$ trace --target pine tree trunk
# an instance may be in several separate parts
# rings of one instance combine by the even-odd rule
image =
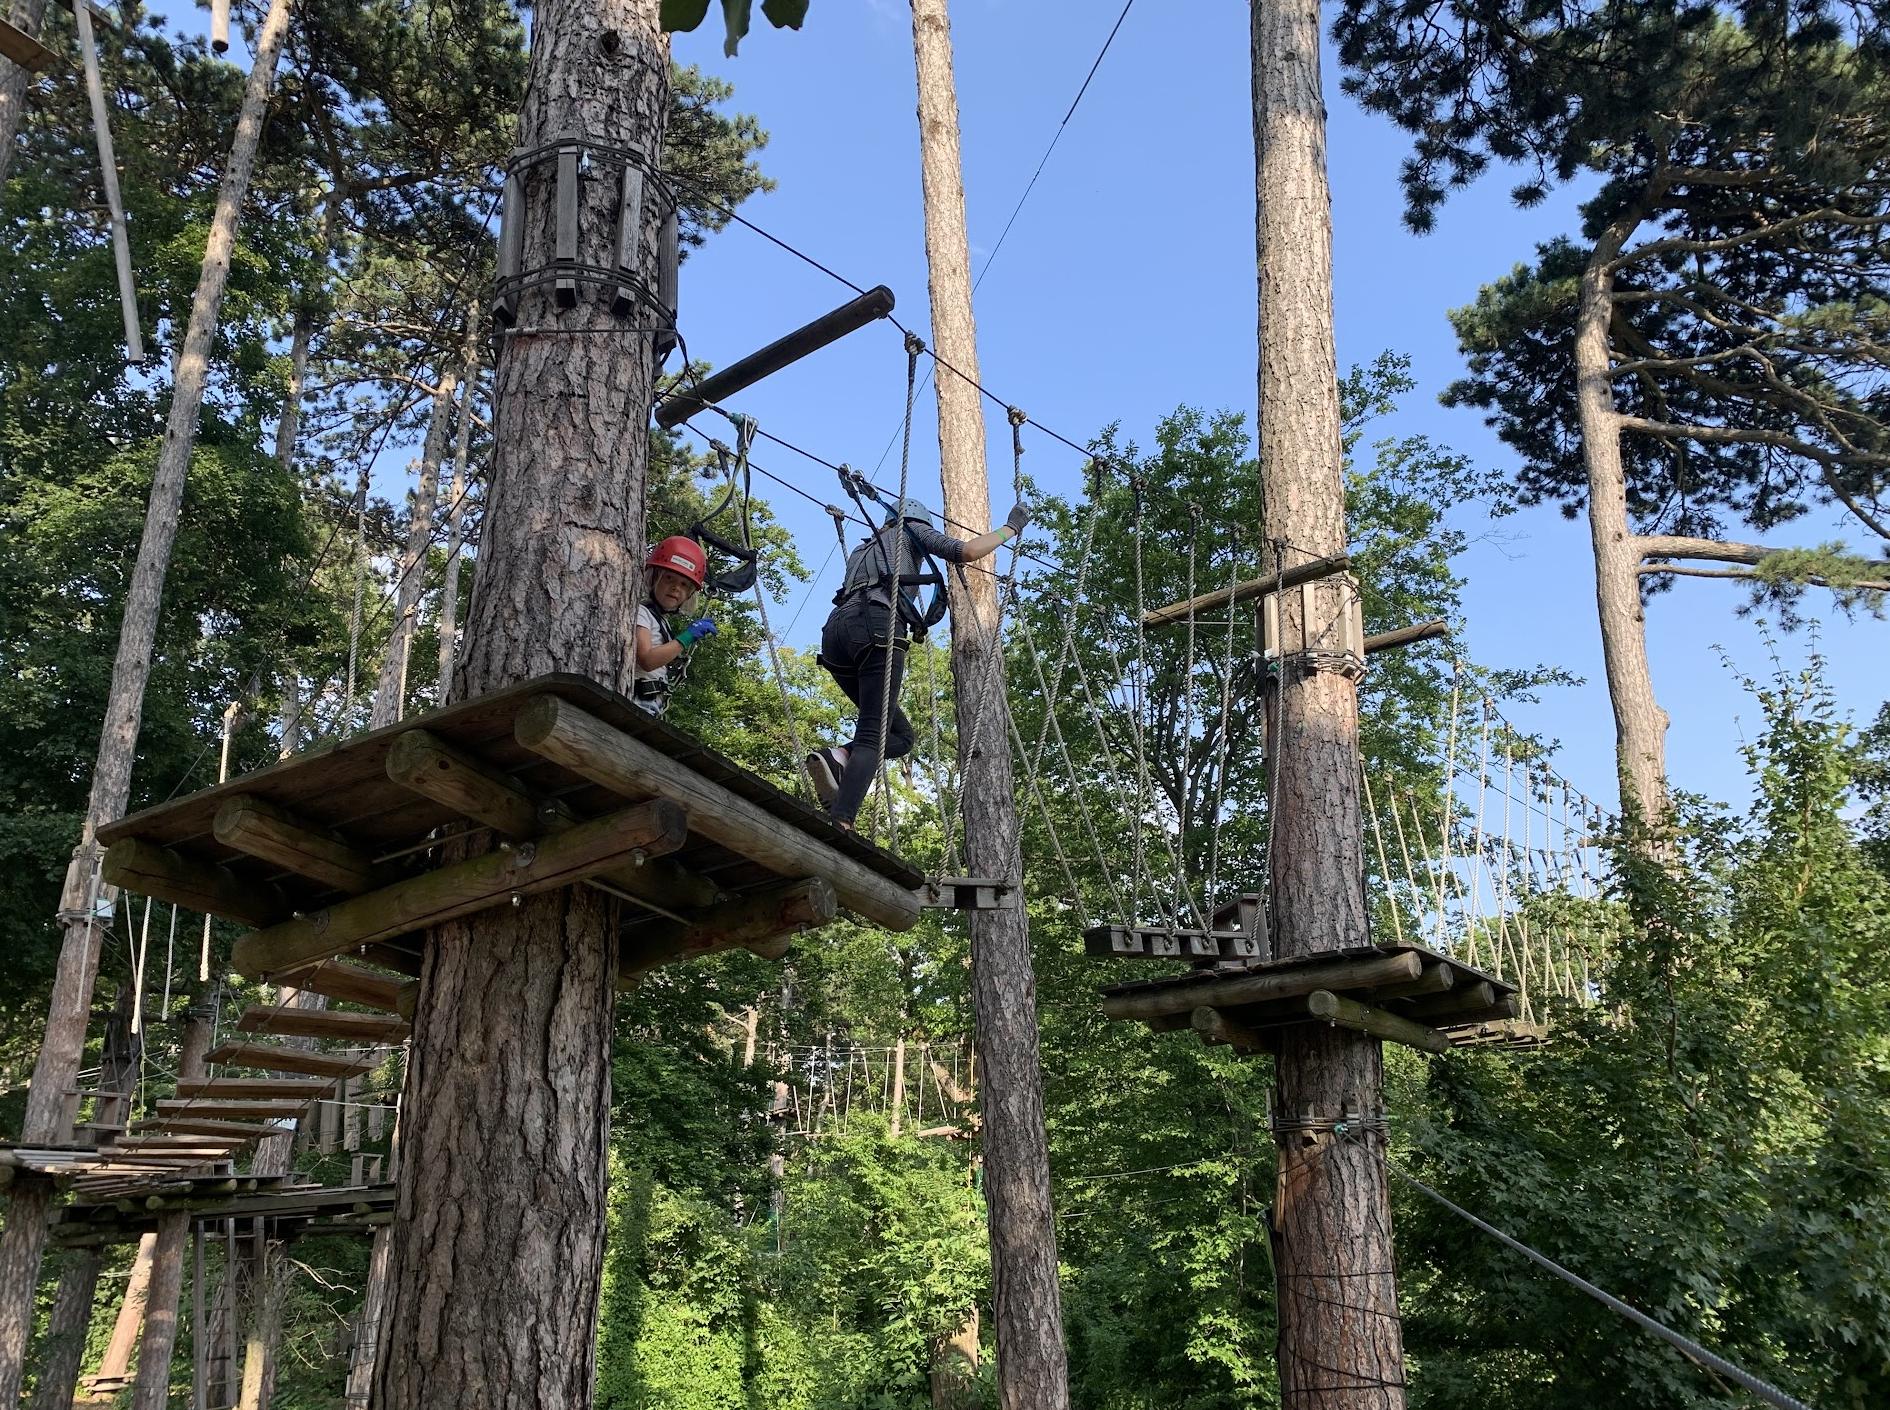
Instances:
[[[614,902],[593,888],[575,887],[441,928],[429,936],[411,1042],[397,1202],[372,1400],[378,1410],[570,1409],[587,1405],[592,1392],[604,1229],[617,914]],[[630,625],[639,587],[654,349],[646,315],[617,320],[603,290],[582,286],[575,309],[559,311],[546,287],[521,297],[522,326],[613,330],[608,336],[537,334],[509,339],[499,360],[492,468],[472,606],[454,694],[464,700],[548,671],[573,671],[620,690],[631,683]],[[656,0],[557,0],[536,7],[530,78],[517,141],[529,150],[568,130],[592,141],[660,153],[670,65]],[[550,263],[550,167],[527,173],[523,267]],[[592,245],[579,253],[603,265],[614,225],[617,182],[592,180],[584,189],[580,225]],[[637,273],[654,272],[655,202],[646,202]]]
[[[127,803],[164,582],[173,544],[240,213],[259,144],[268,90],[287,26],[289,0],[272,0],[257,39],[254,63],[221,183],[199,281],[177,365],[169,419],[155,474],[140,548],[129,586],[83,834],[67,878],[60,917],[64,932],[46,1030],[35,1067],[21,1134],[28,1141],[57,1141],[62,1135],[63,1092],[75,1085],[103,933],[89,918],[98,858],[96,829],[122,816]],[[34,1182],[16,1191],[0,1243],[0,1407],[17,1401],[45,1237],[51,1191]],[[0,149],[0,162],[11,149],[11,138]]]
[[[1331,301],[1331,237],[1317,0],[1256,0],[1252,13],[1258,221],[1260,465],[1268,535],[1294,563],[1346,548],[1340,423]],[[1280,1402],[1300,1410],[1396,1410],[1404,1404],[1404,1370],[1382,1133],[1342,1141],[1329,1132],[1281,1137],[1273,1221],[1278,1294]],[[1272,900],[1276,946],[1288,957],[1367,944],[1356,683],[1291,652],[1305,642],[1296,594],[1287,594],[1281,633],[1286,650],[1273,712]],[[1348,1109],[1373,1116],[1383,1108],[1380,1042],[1345,1029],[1304,1025],[1282,1029],[1275,1098],[1278,1110],[1296,1120],[1337,1121]],[[1342,589],[1333,582],[1315,596],[1319,612],[1336,611]]]
[[[477,340],[478,317],[476,310],[469,310],[467,348],[454,453],[454,469],[448,503],[448,531],[440,609],[436,705],[443,706],[448,703],[457,651],[461,552],[464,546],[464,522],[468,505],[468,459],[479,371]]]
[[[93,1312],[101,1258],[98,1249],[87,1247],[70,1250],[62,1267],[46,1334],[42,1341],[40,1370],[31,1410],[72,1410]],[[145,1252],[141,1244],[139,1257],[142,1262]]]
[[[156,1224],[156,1245],[150,1294],[139,1351],[137,1375],[131,1398],[131,1410],[167,1410],[171,1364],[176,1342],[184,1256],[189,1241],[190,1215],[187,1211],[161,1213]]]
[[[114,1325],[112,1336],[94,1377],[97,1382],[116,1382],[126,1377],[131,1367],[132,1354],[138,1345],[150,1287],[157,1242],[155,1233],[147,1232],[141,1237]]]
[[[930,1394],[932,1410],[969,1410],[977,1404],[976,1378],[979,1364],[980,1342],[980,1316],[975,1305],[955,1333],[939,1340],[933,1349],[933,1362],[930,1374]]]
[[[346,1407],[367,1406],[371,1395],[384,1313],[391,1231],[388,1226],[376,1228],[372,1237],[370,1257],[364,1288],[362,1306],[357,1318],[354,1344],[351,1353],[344,1400]]]
[[[1639,212],[1630,212],[1604,231],[1582,273],[1574,354],[1579,418],[1588,483],[1588,513],[1595,564],[1597,602],[1605,669],[1617,734],[1617,759],[1623,814],[1657,834],[1670,814],[1663,743],[1669,720],[1655,696],[1646,644],[1645,619],[1638,568],[1643,556],[1629,518],[1620,426],[1610,375],[1609,329],[1612,321],[1614,277],[1609,267],[1639,222]]]
[[[410,515],[407,541],[401,556],[394,603],[394,624],[384,655],[371,710],[371,727],[394,723],[403,717],[408,662],[426,576],[426,557],[431,543],[440,471],[456,387],[455,373],[445,371],[434,393]]]
[[[26,94],[34,78],[32,73],[4,58],[0,58],[0,192],[4,191],[16,149],[18,135],[23,124]],[[9,16],[10,22],[30,36],[38,37],[41,31],[46,0],[13,0]]]
[[[979,1059],[985,1073],[984,1147],[1000,1404],[1007,1410],[1059,1410],[1069,1402],[1041,1078],[1028,912],[1021,908],[970,912],[973,996]],[[933,344],[941,364],[936,377],[944,513],[954,534],[981,533],[989,520],[982,403],[972,380],[978,373],[950,30],[945,0],[912,0]],[[966,861],[972,875],[1015,879],[1022,871],[995,574],[978,568],[951,582],[952,659],[957,701]]]

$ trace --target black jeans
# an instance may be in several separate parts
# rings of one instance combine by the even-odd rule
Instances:
[[[889,625],[889,611],[884,603],[869,603],[863,593],[836,608],[823,627],[820,661],[858,711],[854,737],[849,745],[849,760],[830,812],[837,821],[852,823],[862,805],[881,760],[881,719],[886,716],[884,758],[900,758],[912,750],[913,726],[898,704],[907,648],[905,623],[895,620]]]

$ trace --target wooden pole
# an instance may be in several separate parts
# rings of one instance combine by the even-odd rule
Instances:
[[[1266,517],[1262,535],[1285,563],[1340,554],[1346,548],[1343,466],[1331,300],[1331,214],[1320,69],[1319,7],[1311,0],[1253,0],[1251,15],[1259,292],[1259,462]],[[1278,1294],[1280,1400],[1298,1410],[1403,1410],[1405,1377],[1383,1135],[1369,1123],[1357,1139],[1280,1139],[1271,1223]],[[1281,601],[1281,669],[1269,711],[1272,936],[1278,956],[1288,958],[1367,945],[1356,681],[1306,650],[1307,630],[1299,593]],[[1336,1123],[1349,1111],[1371,1119],[1382,1111],[1382,1060],[1378,1038],[1343,1027],[1306,1024],[1280,1029],[1274,1101],[1278,1112]],[[1338,589],[1322,584],[1311,591],[1321,597]],[[1336,598],[1318,609],[1339,612]]]
[[[998,1396],[1003,1410],[1066,1410],[1069,1396],[1040,1064],[1028,911],[1021,908],[970,912],[973,1005],[979,1061],[985,1074],[984,1179],[992,1260]],[[981,532],[991,516],[977,353],[951,36],[946,0],[912,0],[924,209],[933,343],[939,362],[936,379],[943,511],[959,532]],[[951,628],[967,871],[972,875],[1015,880],[1022,871],[996,577],[987,571],[948,576],[951,587]]]
[[[1263,972],[1229,978],[1205,978],[1197,982],[1109,996],[1102,1003],[1104,1014],[1113,1019],[1147,1019],[1163,1014],[1188,1013],[1198,1007],[1228,1008],[1306,994],[1327,987],[1362,988],[1409,983],[1418,979],[1422,969],[1421,957],[1413,951],[1361,960],[1344,960],[1280,972]]]
[[[1351,560],[1348,552],[1342,551],[1307,562],[1288,561],[1279,572],[1271,573],[1177,603],[1146,611],[1142,619],[1143,627],[1153,629],[1184,622],[1189,616],[1220,609],[1229,609],[1278,590],[1283,591],[1348,571]]]
[[[89,0],[72,0],[101,172],[101,179],[110,217],[114,256],[126,338],[126,360],[132,364],[142,363],[145,357],[130,260],[126,219],[119,187],[114,147],[109,124],[109,113],[103,92]]]

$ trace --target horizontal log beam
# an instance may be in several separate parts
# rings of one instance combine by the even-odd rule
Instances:
[[[554,800],[539,801],[516,780],[422,729],[413,729],[396,739],[387,756],[386,771],[392,781],[489,827],[509,840],[520,841],[575,827],[581,821],[564,803]],[[646,900],[670,910],[689,910],[710,906],[726,898],[712,881],[689,872],[669,858],[651,858],[641,867],[612,868],[597,878],[640,900]]]
[[[550,695],[538,697],[523,708],[515,720],[514,736],[522,746],[626,797],[664,797],[688,807],[690,829],[774,871],[790,877],[818,876],[832,883],[841,905],[890,930],[907,931],[918,921],[920,906],[918,895],[826,843],[562,699]]]
[[[1453,965],[1439,962],[1426,964],[1418,979],[1405,983],[1372,987],[1369,997],[1373,1003],[1392,999],[1445,994],[1456,986],[1457,972]]]
[[[1284,571],[1249,580],[1177,603],[1145,611],[1141,624],[1146,628],[1159,628],[1185,621],[1191,615],[1231,608],[1279,590],[1289,589],[1346,571],[1351,567],[1350,553],[1343,552],[1288,567]]]
[[[1308,1012],[1315,1019],[1436,1054],[1450,1051],[1449,1039],[1435,1030],[1413,1021],[1322,989],[1306,997]]]
[[[394,880],[395,873],[376,865],[368,855],[326,833],[279,806],[252,795],[238,795],[221,804],[213,818],[212,832],[220,843],[346,894],[359,894]]]
[[[409,1024],[397,1017],[285,1006],[256,1006],[245,1010],[239,1017],[236,1026],[240,1032],[268,1033],[276,1036],[318,1038],[367,1045],[390,1045],[399,1043],[408,1036]]]
[[[602,817],[538,841],[487,853],[242,937],[232,950],[232,963],[239,972],[265,980],[292,973],[361,945],[386,940],[504,904],[515,895],[535,894],[569,885],[640,856],[657,856],[677,849],[687,838],[688,818],[674,801],[657,800]]]
[[[1261,1030],[1253,1028],[1214,1009],[1203,1007],[1193,1010],[1190,1016],[1190,1025],[1203,1041],[1231,1046],[1239,1052],[1248,1053],[1263,1051],[1269,1047],[1269,1039]]]
[[[1108,996],[1102,1003],[1103,1013],[1113,1019],[1145,1019],[1158,1014],[1186,1013],[1201,1007],[1224,1009],[1301,995],[1332,987],[1358,989],[1417,980],[1423,967],[1419,954],[1409,950],[1396,954],[1337,960],[1288,970],[1254,972]]]
[[[838,912],[838,897],[832,885],[820,877],[784,883],[693,914],[686,923],[664,922],[633,932],[620,946],[620,982],[633,979],[663,964],[739,948],[773,959],[781,958],[794,935],[829,924]]]
[[[1364,640],[1364,650],[1368,656],[1375,652],[1401,648],[1428,639],[1447,636],[1449,632],[1448,621],[1437,619],[1368,636]]]
[[[273,886],[240,879],[227,869],[136,838],[127,838],[109,846],[102,864],[102,878],[109,884],[187,909],[254,926],[267,926],[293,914],[293,905]]]
[[[1452,1028],[1508,1021],[1517,1018],[1520,1012],[1519,1001],[1515,995],[1504,995],[1487,1009],[1454,1013],[1445,1018],[1441,1016],[1432,1020],[1433,1024]]]
[[[246,1078],[217,1077],[199,1079],[185,1078],[177,1080],[176,1089],[178,1097],[257,1099],[312,1099],[328,1095],[334,1088],[335,1082],[318,1078]]]
[[[1498,993],[1489,981],[1478,980],[1448,992],[1415,1001],[1401,1007],[1401,1011],[1408,1016],[1429,1022],[1444,1021],[1450,1014],[1486,1011],[1497,1003]]]

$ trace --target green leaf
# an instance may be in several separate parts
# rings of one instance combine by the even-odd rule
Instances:
[[[762,12],[773,26],[799,30],[804,22],[809,6],[809,0],[763,0]]]
[[[708,12],[709,0],[660,0],[660,21],[663,32],[691,32],[700,26]]]
[[[752,0],[722,0],[726,31],[724,55],[732,58],[737,55],[740,40],[746,35],[750,27]]]

